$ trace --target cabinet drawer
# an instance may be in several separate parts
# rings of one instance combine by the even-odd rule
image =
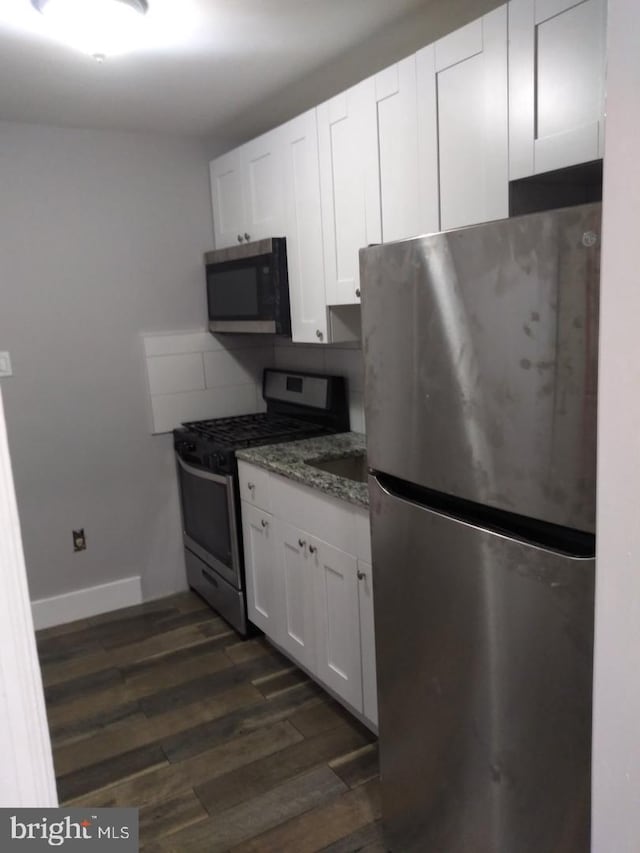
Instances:
[[[269,473],[265,470],[245,462],[239,461],[238,468],[241,500],[267,511],[270,511],[271,506],[269,482]]]
[[[308,486],[297,483],[274,473],[271,483],[272,505],[278,508],[275,514],[285,519],[300,529],[311,532],[315,536],[352,555],[356,555],[356,539],[351,506],[346,502],[322,493]]]

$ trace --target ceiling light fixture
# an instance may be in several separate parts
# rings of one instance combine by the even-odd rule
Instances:
[[[140,25],[148,9],[147,0],[30,0],[34,8],[40,12],[50,25],[54,34],[61,40],[77,48],[101,61],[107,56],[124,52],[135,47],[140,33]]]

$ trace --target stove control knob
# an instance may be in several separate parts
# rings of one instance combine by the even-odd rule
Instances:
[[[212,456],[212,461],[216,468],[223,470],[226,468],[225,462],[226,462],[224,454],[220,453],[213,453]]]
[[[180,442],[179,449],[182,452],[193,452],[196,448],[194,443],[189,441]]]

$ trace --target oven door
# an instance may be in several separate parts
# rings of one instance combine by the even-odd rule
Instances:
[[[222,476],[189,464],[177,455],[177,460],[183,524],[183,537],[185,546],[237,589],[242,589],[236,508],[235,480],[233,476]]]

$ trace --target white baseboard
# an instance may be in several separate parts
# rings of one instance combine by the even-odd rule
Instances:
[[[31,603],[34,625],[36,630],[50,627],[130,606],[140,604],[142,600],[141,578],[136,576],[109,583],[74,591],[61,595],[34,601]]]

